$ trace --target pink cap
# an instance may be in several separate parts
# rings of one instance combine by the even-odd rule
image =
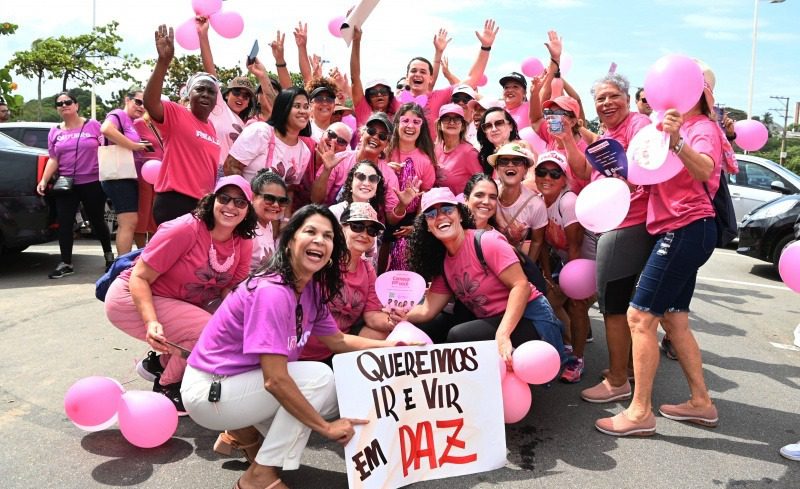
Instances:
[[[214,193],[216,193],[222,188],[229,185],[235,186],[241,189],[248,201],[252,201],[253,195],[250,184],[240,175],[231,175],[229,176],[224,176],[218,180],[214,189]]]
[[[454,205],[458,204],[458,200],[448,187],[433,187],[422,195],[420,207],[420,212],[424,212],[434,205],[444,203]]]
[[[542,104],[542,108],[545,109],[549,108],[555,105],[559,107],[564,110],[568,111],[573,112],[576,118],[580,116],[580,105],[575,99],[567,95],[563,95],[546,101]]]
[[[453,103],[449,103],[444,105],[440,108],[438,117],[441,118],[447,114],[454,114],[458,115],[462,118],[464,118],[464,112],[462,108],[458,105]]]

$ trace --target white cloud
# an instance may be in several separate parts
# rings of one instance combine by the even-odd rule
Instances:
[[[773,33],[771,32],[761,32],[761,30],[758,34],[758,41],[773,42],[795,42],[800,40],[800,35],[796,33],[778,32]]]
[[[719,31],[744,30],[752,29],[753,23],[752,18],[747,18],[723,16],[708,14],[687,14],[682,19],[686,26]],[[764,27],[767,23],[764,21],[760,21],[760,27]]]
[[[714,31],[707,31],[702,35],[707,39],[722,41],[736,41],[741,39],[742,37],[737,34],[732,32]]]

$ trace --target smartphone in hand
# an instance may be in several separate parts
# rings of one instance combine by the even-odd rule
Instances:
[[[259,45],[257,40],[255,40],[249,54],[247,58],[246,65],[248,66],[252,65],[255,61],[259,51]]]

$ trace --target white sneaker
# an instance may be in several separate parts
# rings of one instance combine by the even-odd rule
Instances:
[[[780,454],[784,457],[790,460],[796,461],[800,461],[800,442],[794,444],[790,444],[782,447],[780,450]]]

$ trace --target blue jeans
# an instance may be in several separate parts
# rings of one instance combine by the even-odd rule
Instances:
[[[564,327],[562,323],[556,316],[552,307],[543,295],[528,303],[524,312],[523,317],[532,321],[535,328],[540,338],[553,346],[559,353],[563,364],[566,359],[563,341],[563,336]]]
[[[689,312],[689,306],[695,287],[698,269],[709,259],[715,248],[717,236],[716,224],[713,218],[703,218],[671,232],[660,235],[640,276],[633,299],[629,305],[634,308],[661,317],[667,312]]]

